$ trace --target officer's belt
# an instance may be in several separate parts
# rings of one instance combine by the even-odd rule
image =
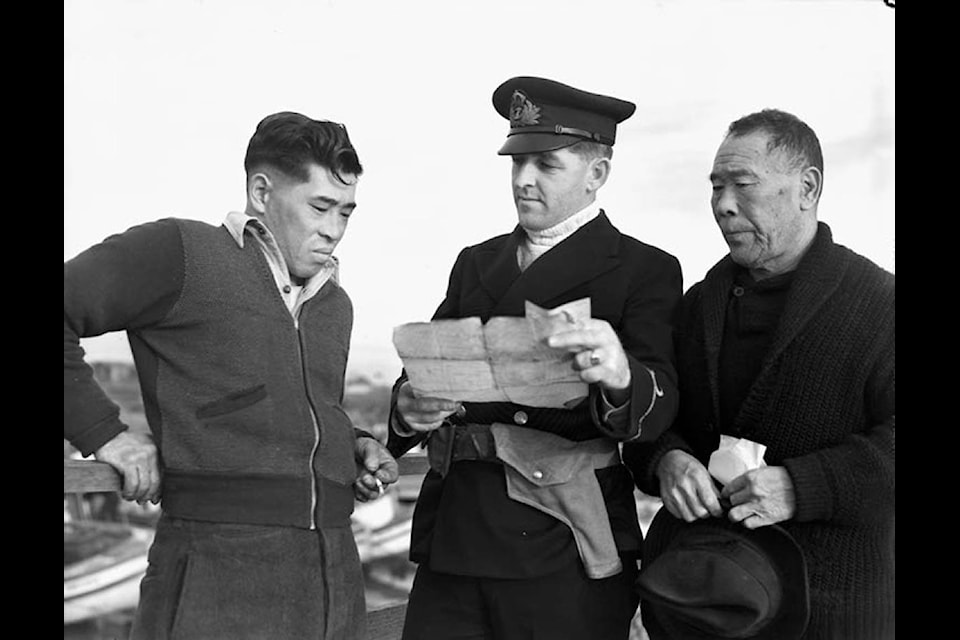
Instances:
[[[477,460],[499,462],[496,451],[495,442],[489,424],[479,424],[469,423],[462,425],[445,425],[432,432],[427,444],[430,467],[442,475],[446,474],[452,462],[463,460]]]
[[[447,424],[432,432],[427,442],[428,459],[431,469],[445,476],[453,462],[464,460],[485,461],[499,463],[504,463],[497,451],[496,441],[490,424],[466,423],[468,424]],[[583,450],[577,453],[582,456],[586,455],[592,460],[595,468],[602,468],[619,462],[619,456],[611,456],[611,452],[606,445],[597,450],[594,442],[585,442],[580,444]]]

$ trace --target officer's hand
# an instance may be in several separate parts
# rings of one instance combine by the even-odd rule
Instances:
[[[151,435],[147,433],[135,433],[128,430],[120,433],[94,452],[95,459],[111,464],[123,477],[122,497],[127,500],[135,500],[142,505],[148,500],[155,504],[160,500],[161,479],[157,450]]]
[[[410,428],[418,432],[427,432],[442,426],[444,418],[456,412],[461,406],[460,402],[446,399],[426,397],[417,398],[414,393],[409,381],[402,383],[398,393],[396,407],[403,419]]]
[[[719,494],[708,471],[700,461],[686,452],[675,449],[669,451],[662,457],[657,469],[661,496],[664,505],[672,515],[687,522],[710,516],[718,517],[722,515],[723,511],[719,501]]]
[[[572,329],[554,334],[547,339],[549,347],[563,349],[575,353],[573,368],[579,371],[580,377],[585,383],[597,383],[612,392],[627,390],[631,382],[631,374],[627,357],[618,336],[610,324],[604,320],[589,318],[575,324]]]
[[[355,497],[362,502],[374,499],[380,496],[386,486],[397,481],[399,477],[398,463],[385,447],[380,442],[373,438],[364,436],[356,439],[355,446],[355,455],[357,466],[357,478],[354,484]]]
[[[731,521],[740,522],[749,529],[765,526],[790,519],[795,515],[796,508],[794,487],[790,475],[784,466],[768,466],[746,472],[730,481],[723,489],[721,496],[729,499],[732,506],[728,514]]]

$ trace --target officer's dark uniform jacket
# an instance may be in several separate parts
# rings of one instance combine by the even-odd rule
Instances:
[[[519,225],[513,232],[461,250],[451,273],[446,295],[433,319],[479,317],[485,322],[493,316],[523,316],[526,299],[547,309],[586,297],[591,299],[591,316],[608,321],[618,334],[629,359],[632,387],[625,427],[606,423],[598,385],[590,385],[589,397],[571,409],[538,408],[510,403],[464,403],[465,410],[430,435],[432,467],[424,480],[413,519],[410,559],[438,572],[492,578],[524,578],[544,575],[583,559],[590,577],[604,577],[619,570],[606,566],[592,571],[579,536],[576,540],[569,522],[508,496],[508,482],[515,480],[533,488],[563,475],[564,452],[612,450],[613,459],[595,472],[595,489],[605,509],[617,554],[631,561],[638,557],[642,541],[630,473],[620,462],[616,442],[653,440],[673,421],[678,405],[670,321],[682,294],[681,266],[673,256],[619,232],[602,212],[521,272],[517,263],[517,249],[525,234]],[[518,454],[505,450],[503,442],[492,443],[485,425],[495,425],[494,431],[516,435],[515,441],[537,440],[536,451],[552,448],[541,464],[517,464]],[[387,447],[396,457],[425,441],[425,435],[401,436],[391,428]],[[406,378],[402,375],[394,386],[390,422],[404,426],[396,406],[397,391]],[[587,528],[605,529],[602,523],[584,523]],[[507,457],[515,464],[505,465],[499,458]],[[565,511],[562,498],[558,508],[562,517]]]

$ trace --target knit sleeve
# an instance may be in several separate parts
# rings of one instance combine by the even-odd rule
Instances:
[[[177,301],[182,285],[184,269],[183,248],[178,226],[174,220],[168,219],[134,227],[121,234],[114,235],[64,263],[64,437],[84,455],[89,455],[126,428],[119,418],[119,408],[106,395],[94,379],[93,370],[85,361],[80,339],[117,331],[134,330],[147,327],[163,318]]]
[[[796,521],[827,520],[843,524],[864,524],[887,518],[893,512],[895,501],[895,355],[893,323],[889,321],[876,339],[883,345],[882,355],[867,382],[864,400],[866,404],[869,426],[865,431],[853,434],[834,446],[784,461],[794,485],[797,510],[795,516]]]

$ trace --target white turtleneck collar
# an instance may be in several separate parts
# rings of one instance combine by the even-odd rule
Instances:
[[[570,236],[581,227],[598,216],[601,210],[600,201],[595,199],[592,203],[554,226],[541,230],[525,230],[524,240],[518,245],[517,258],[519,267],[523,272],[534,261],[551,248]]]

